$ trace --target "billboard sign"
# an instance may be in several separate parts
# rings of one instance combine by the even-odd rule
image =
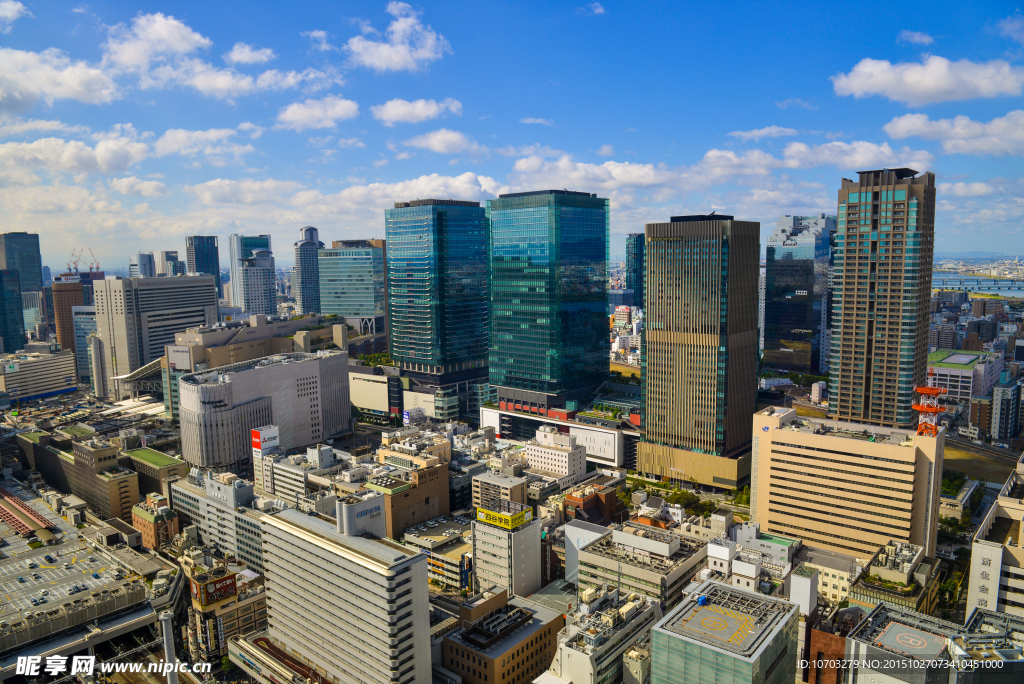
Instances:
[[[222,578],[209,580],[201,583],[195,578],[191,578],[191,591],[193,601],[204,607],[211,604],[237,594],[236,577],[234,572]]]
[[[280,436],[279,427],[274,425],[251,429],[251,438],[253,453],[253,457],[260,457],[263,450],[279,447],[280,443]]]
[[[532,509],[527,508],[517,513],[513,514],[492,511],[482,508],[477,508],[477,520],[506,529],[511,530],[531,521],[533,517]]]

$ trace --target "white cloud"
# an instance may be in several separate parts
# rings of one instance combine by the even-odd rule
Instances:
[[[89,104],[110,103],[117,95],[117,84],[102,70],[88,65],[83,61],[72,61],[59,49],[49,49],[40,53],[4,48],[0,48],[0,110],[0,114],[24,112],[30,110],[40,99],[50,105],[57,100],[70,99]]]
[[[324,195],[318,190],[306,190],[298,192],[291,199],[291,204],[302,209],[304,215],[350,215],[358,222],[367,218],[379,216],[381,211],[395,201],[432,197],[454,197],[473,200],[481,200],[492,198],[506,189],[492,178],[468,172],[457,176],[443,176],[436,173],[394,183],[378,183],[354,185],[334,194]]]
[[[774,104],[781,109],[786,109],[792,106],[795,107],[799,107],[804,109],[813,111],[819,109],[810,103],[800,98],[789,98],[782,101],[778,101]]]
[[[930,45],[934,42],[934,38],[926,33],[916,31],[904,30],[898,36],[897,41],[901,43],[906,43],[918,45]]]
[[[597,150],[596,154],[599,156],[614,156],[614,151],[613,146],[609,144],[604,144]]]
[[[1024,16],[1018,11],[1015,15],[1006,18],[997,23],[1000,34],[1024,45]]]
[[[162,197],[167,195],[167,189],[165,184],[157,181],[144,181],[134,176],[129,177],[113,179],[110,182],[112,189],[124,195],[142,196],[149,197]]]
[[[758,140],[762,138],[771,138],[785,136],[792,136],[798,133],[795,129],[782,127],[776,125],[772,125],[764,128],[747,131],[736,131],[728,133],[729,136],[736,137],[744,141],[754,140]]]
[[[124,136],[101,139],[92,148],[80,141],[67,141],[56,138],[42,138],[32,142],[0,144],[0,180],[21,184],[38,181],[33,171],[41,170],[74,174],[93,173],[119,173],[147,158],[149,147],[144,143]]]
[[[238,181],[218,178],[201,184],[189,186],[185,189],[205,204],[265,204],[281,201],[285,195],[292,193],[301,188],[301,184],[293,181],[243,179]]]
[[[310,129],[334,128],[337,121],[355,118],[358,114],[359,108],[356,102],[331,95],[318,100],[312,99],[290,104],[279,112],[275,128],[281,128],[299,131]]]
[[[549,126],[553,125],[553,121],[548,119],[542,118],[529,117],[525,117],[520,119],[520,123],[527,124],[536,124]]]
[[[328,42],[328,35],[326,31],[322,30],[312,30],[310,31],[302,32],[301,35],[310,39],[313,43],[314,50],[315,49],[322,52],[336,50],[337,48]]]
[[[251,122],[244,122],[237,127],[238,130],[248,134],[250,138],[255,139],[259,138],[266,129]]]
[[[887,142],[880,145],[871,142],[859,141],[848,143],[835,141],[814,146],[799,142],[787,143],[783,153],[784,161],[783,166],[790,168],[807,168],[824,165],[833,165],[840,169],[854,170],[872,168],[907,166],[922,170],[930,168],[933,161],[932,155],[925,151],[915,151],[905,147],[896,152]]]
[[[510,145],[494,150],[499,154],[505,156],[514,157],[536,156],[543,157],[560,157],[566,154],[564,151],[552,148],[538,143],[530,145],[517,147]]]
[[[8,121],[0,122],[0,138],[39,132],[88,132],[88,128],[80,125],[69,125],[59,121],[30,119],[31,120],[16,119]]]
[[[157,13],[136,16],[130,28],[122,23],[110,28],[108,40],[103,46],[104,52],[103,65],[112,73],[137,74],[141,88],[165,88],[176,85],[191,87],[206,95],[223,99],[228,99],[261,91],[287,89],[304,85],[314,91],[342,81],[333,68],[283,72],[271,69],[255,76],[240,73],[232,69],[223,69],[192,55],[211,46],[213,41],[198,33],[176,18]],[[257,50],[248,55],[265,54]],[[226,57],[237,51],[241,42]]]
[[[585,6],[578,8],[578,12],[582,14],[595,16],[604,14],[605,10],[601,4],[596,1]]]
[[[338,146],[342,148],[347,148],[354,147],[365,148],[365,143],[363,143],[361,139],[354,137],[350,138],[342,138],[338,140]]]
[[[913,137],[942,141],[942,149],[948,153],[981,155],[985,154],[1000,155],[1024,155],[1024,110],[1014,110],[987,123],[973,120],[963,115],[948,119],[930,120],[926,114],[910,114],[898,117],[883,126],[883,130],[894,139]]]
[[[34,17],[23,4],[14,0],[0,0],[0,33],[10,33],[14,23],[18,19],[24,16]]]
[[[246,154],[256,150],[251,144],[240,145],[229,141],[236,133],[236,129],[211,129],[203,131],[196,131],[180,129],[169,129],[154,143],[154,150],[155,156],[160,157],[175,154],[192,157],[200,155],[212,158],[211,163],[216,163],[226,156],[231,156],[237,159]]]
[[[968,183],[960,182],[954,183],[939,183],[937,187],[938,191],[943,195],[947,195],[957,197],[979,197],[991,195],[997,193],[997,189],[986,183],[980,182],[972,182]]]
[[[462,106],[460,102],[452,98],[448,98],[440,102],[433,100],[422,99],[411,101],[395,98],[381,105],[372,106],[371,111],[374,117],[390,127],[399,122],[410,123],[416,123],[436,118],[446,112],[462,116]]]
[[[233,47],[231,51],[222,56],[225,61],[232,64],[263,64],[277,57],[271,48],[263,48],[257,49],[243,42],[237,42]]]
[[[880,94],[892,101],[902,102],[910,106],[920,106],[945,101],[1008,95],[1020,96],[1024,82],[1024,67],[1014,66],[1003,60],[976,63],[965,59],[954,62],[939,56],[926,56],[921,63],[903,63],[893,64],[885,60],[863,59],[847,74],[840,73],[832,77],[835,92],[839,95],[850,95],[859,98]]]
[[[489,150],[467,137],[463,133],[444,128],[414,137],[403,142],[405,146],[420,148],[443,154],[458,154],[464,152],[475,154],[487,154]]]
[[[370,40],[363,36],[354,36],[346,44],[350,64],[370,68],[376,71],[417,71],[427,63],[441,58],[446,53],[450,53],[451,49],[446,39],[418,20],[419,14],[408,3],[393,1],[388,3],[386,11],[394,17],[385,32],[385,41]]]

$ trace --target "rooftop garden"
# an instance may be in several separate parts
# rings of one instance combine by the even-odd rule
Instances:
[[[915,580],[909,585],[903,582],[895,582],[881,578],[879,575],[865,575],[861,581],[865,584],[888,591],[906,595],[912,594],[918,586]]]
[[[964,472],[955,470],[944,470],[942,474],[941,489],[942,495],[952,497],[956,496],[967,481],[968,477]]]

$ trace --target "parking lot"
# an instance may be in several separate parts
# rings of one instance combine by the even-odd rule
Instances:
[[[0,562],[0,621],[8,614],[41,609],[86,596],[88,592],[74,592],[72,587],[85,585],[89,591],[115,582],[116,566],[112,567],[104,557],[94,554],[83,542],[77,541],[32,550]],[[38,606],[31,605],[32,598],[39,602]],[[49,554],[54,562],[48,562],[45,557]]]

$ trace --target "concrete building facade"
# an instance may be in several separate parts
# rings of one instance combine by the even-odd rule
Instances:
[[[477,509],[477,516],[473,523],[473,564],[475,576],[474,586],[480,587],[493,585],[505,589],[513,596],[528,597],[541,588],[540,527],[529,506],[503,500]]]
[[[351,413],[348,383],[348,351],[323,351],[313,354],[299,353],[278,355],[229,365],[183,376],[179,380],[180,402],[179,406],[183,457],[194,466],[224,470],[246,470],[251,464],[251,429],[264,425],[277,425],[280,429],[280,447],[284,449],[315,444],[351,430]]]
[[[751,519],[767,532],[800,538],[808,546],[851,555],[867,562],[889,539],[923,546],[927,556],[935,555],[945,434],[943,427],[936,438],[901,430],[879,430],[856,424],[799,418],[794,409],[767,408],[753,416],[754,454],[751,494]]]
[[[31,401],[60,394],[73,392],[77,387],[77,369],[74,351],[68,350],[49,353],[34,353],[12,354],[0,357],[0,390],[7,393],[11,402],[20,402]]]

